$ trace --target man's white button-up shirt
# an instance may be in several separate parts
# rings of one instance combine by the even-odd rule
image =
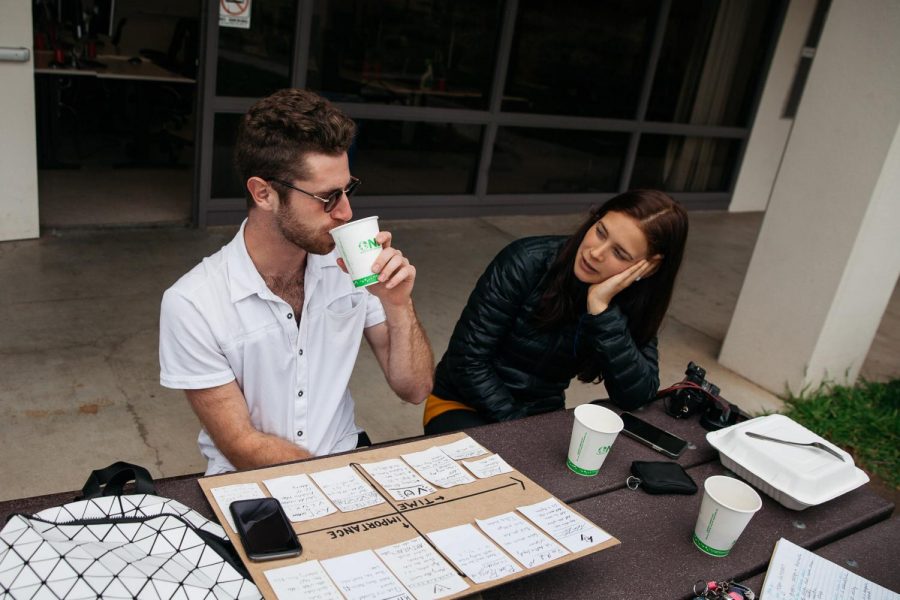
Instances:
[[[336,255],[308,255],[305,271],[304,298],[299,330],[291,306],[269,290],[248,254],[244,240],[246,220],[233,240],[177,281],[163,296],[160,321],[160,381],[163,386],[176,389],[201,389],[219,386],[236,380],[246,399],[252,424],[259,431],[292,441],[318,456],[355,448],[359,430],[354,421],[354,404],[348,386],[364,330],[386,320],[381,302],[364,289],[354,288],[349,277],[336,265]],[[208,460],[207,475],[235,470],[203,429],[198,440],[201,452]]]

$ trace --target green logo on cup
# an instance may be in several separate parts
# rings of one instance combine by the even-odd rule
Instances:
[[[371,239],[363,240],[358,243],[358,248],[361,253],[364,253],[379,249],[382,247],[378,244],[374,238]]]
[[[611,447],[611,445],[606,445],[608,446],[604,446],[598,447],[597,452],[598,455],[602,455],[606,454],[610,451]]]

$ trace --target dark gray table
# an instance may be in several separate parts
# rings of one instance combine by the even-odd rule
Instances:
[[[730,556],[716,559],[699,552],[690,540],[702,493],[692,496],[655,496],[625,486],[632,460],[668,460],[663,455],[620,435],[597,477],[581,477],[566,469],[565,462],[573,420],[573,411],[559,411],[530,418],[471,429],[469,435],[508,461],[511,465],[611,533],[622,542],[619,546],[484,592],[484,599],[534,598],[599,599],[689,598],[692,584],[699,579],[734,579],[747,582],[758,592],[776,541],[783,536],[842,565],[851,558],[863,567],[860,574],[897,591],[898,579],[897,520],[888,520],[894,506],[864,486],[823,505],[791,512],[764,495],[763,509],[755,515]],[[688,440],[691,445],[679,460],[699,486],[710,475],[725,473],[696,420],[673,420],[659,406],[650,406],[640,416]],[[200,474],[157,480],[158,494],[178,500],[208,516],[213,514],[196,481]],[[0,502],[0,523],[12,512],[30,513],[73,500],[74,492]]]

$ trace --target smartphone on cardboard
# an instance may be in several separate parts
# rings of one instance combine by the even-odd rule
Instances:
[[[686,441],[628,412],[624,412],[620,415],[624,423],[623,433],[644,444],[672,458],[678,458],[687,445]]]
[[[302,547],[292,526],[280,503],[276,498],[261,498],[235,501],[230,504],[230,509],[238,534],[248,558],[255,561],[263,561],[298,556],[302,551]]]

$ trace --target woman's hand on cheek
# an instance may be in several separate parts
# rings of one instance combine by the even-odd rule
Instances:
[[[605,311],[608,307],[615,295],[628,287],[635,281],[652,270],[653,266],[648,260],[643,259],[621,272],[589,287],[587,298],[587,309],[590,314],[599,314]]]

